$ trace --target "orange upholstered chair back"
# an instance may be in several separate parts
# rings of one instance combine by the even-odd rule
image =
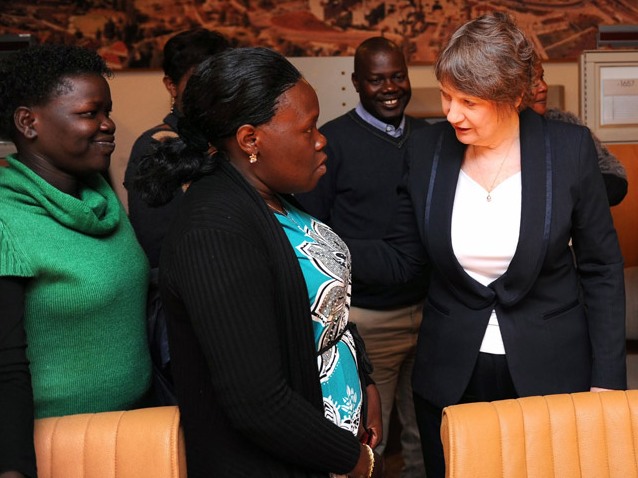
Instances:
[[[74,415],[35,420],[35,443],[39,478],[186,478],[186,466],[183,435],[180,426],[178,407],[158,407],[137,410]]]
[[[446,478],[638,478],[638,390],[595,393],[591,392],[520,398],[520,399],[457,405],[445,408],[441,431],[446,463]]]

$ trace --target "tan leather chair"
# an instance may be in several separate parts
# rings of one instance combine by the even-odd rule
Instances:
[[[183,436],[178,407],[173,406],[141,409],[136,410],[73,415],[35,420],[35,443],[39,478],[186,478],[186,465]]]
[[[441,432],[446,462],[446,478],[638,478],[638,390],[595,393],[591,392],[521,398],[513,400],[456,405],[444,408]]]

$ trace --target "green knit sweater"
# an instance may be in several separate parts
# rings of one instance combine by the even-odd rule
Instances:
[[[36,418],[131,408],[139,402],[151,385],[151,365],[145,330],[145,310],[148,275],[148,265],[118,198],[101,176],[96,175],[81,188],[80,199],[64,193],[49,184],[13,157],[8,158],[9,167],[0,168],[0,276],[16,276],[29,278],[25,302],[25,322]]]

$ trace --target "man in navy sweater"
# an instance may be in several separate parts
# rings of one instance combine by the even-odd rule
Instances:
[[[363,41],[356,50],[352,80],[361,100],[356,108],[324,125],[320,130],[328,138],[327,153],[327,171],[314,191],[296,196],[309,212],[332,227],[335,232],[344,238],[367,239],[383,237],[391,224],[397,204],[397,189],[404,171],[404,161],[407,139],[429,125],[424,121],[406,116],[404,112],[411,96],[411,88],[404,56],[400,47],[384,37],[374,37]],[[422,316],[422,303],[427,291],[427,277],[421,277],[409,283],[393,287],[362,284],[356,280],[357,263],[353,263],[353,286],[350,319],[355,323],[366,344],[366,349],[374,367],[373,376],[381,396],[384,439],[376,450],[383,455],[388,434],[391,412],[395,403],[401,427],[401,444],[404,466],[401,476],[423,478],[425,474],[412,397],[411,377],[418,331]]]

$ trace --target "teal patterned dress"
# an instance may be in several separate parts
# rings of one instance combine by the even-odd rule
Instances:
[[[362,392],[358,371],[355,346],[352,336],[347,329],[351,296],[351,266],[350,255],[346,245],[328,226],[284,201],[286,215],[277,213],[276,215],[294,249],[306,282],[311,306],[311,314],[317,350],[317,361],[322,389],[325,416],[340,427],[357,434],[361,417]]]

